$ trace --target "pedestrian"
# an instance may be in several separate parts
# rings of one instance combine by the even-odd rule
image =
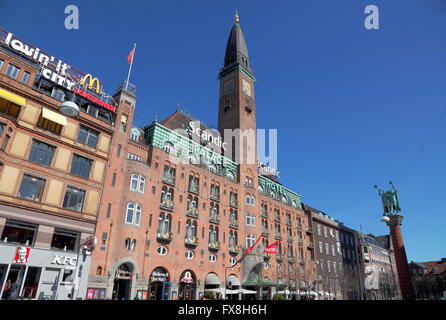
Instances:
[[[17,298],[18,281],[16,280],[11,286],[11,287],[9,291],[9,299],[12,300],[16,300]]]
[[[9,291],[11,287],[11,281],[9,278],[7,282],[5,285],[3,297],[7,300],[9,297]]]

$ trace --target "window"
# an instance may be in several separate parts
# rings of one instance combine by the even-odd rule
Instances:
[[[73,154],[72,166],[71,169],[70,173],[74,175],[80,176],[80,177],[88,179],[88,178],[90,174],[91,164],[92,160],[86,158],[78,155],[77,154]]]
[[[60,101],[64,101],[65,95],[65,93],[61,90],[60,90],[55,87],[54,86],[51,94],[51,98],[52,97]]]
[[[326,250],[326,254],[329,254],[329,244],[327,243],[325,244]]]
[[[335,247],[333,244],[331,247],[332,251],[332,255],[335,256]]]
[[[170,214],[166,214],[162,212],[159,217],[158,230],[158,234],[163,235],[169,234],[171,229],[171,216]]]
[[[189,179],[189,190],[190,192],[199,193],[199,178],[192,176],[190,176]]]
[[[53,235],[51,243],[51,248],[62,249],[62,250],[73,251],[77,251],[78,249],[80,234],[77,232],[68,231],[59,229],[55,229]]]
[[[43,192],[46,180],[27,174],[26,173],[23,177],[19,192],[18,197],[29,200],[40,202],[42,197]]]
[[[0,71],[4,63],[4,60],[0,59]]]
[[[322,255],[323,251],[323,243],[321,242],[319,242],[319,251]]]
[[[37,125],[40,128],[47,130],[56,134],[60,134],[62,126],[60,124],[45,118],[41,115],[40,116],[38,120]]]
[[[168,251],[166,247],[162,246],[159,246],[156,250],[158,254],[162,256],[166,255]]]
[[[120,125],[120,131],[125,132],[126,129],[127,117],[126,115],[122,115]]]
[[[194,252],[190,250],[186,250],[185,255],[188,260],[189,258],[189,260],[194,258]]]
[[[2,243],[3,242],[16,243],[28,245],[33,247],[37,232],[37,225],[7,219],[3,231],[1,238]]]
[[[174,153],[174,146],[171,142],[167,141],[164,144],[164,151],[166,151],[168,153]]]
[[[319,223],[317,226],[318,231],[318,235],[321,236],[321,226]]]
[[[176,172],[176,170],[175,169],[168,166],[164,166],[163,179],[166,182],[170,184],[175,184]]]
[[[233,257],[232,256],[229,260],[229,262],[231,265],[235,265],[237,262],[237,260]]]
[[[17,77],[21,69],[11,64],[10,63],[6,69],[6,70],[5,74],[12,78],[17,79]]]
[[[4,99],[0,99],[0,112],[1,112],[5,114],[10,115],[16,118],[17,117],[20,110],[20,107],[16,104],[12,103],[9,101]]]
[[[141,213],[142,208],[141,205],[132,203],[128,203],[127,208],[125,224],[133,224],[139,226],[140,223]]]
[[[140,157],[130,153],[128,155],[128,159],[133,160],[140,161],[138,162],[143,162],[143,158]],[[155,166],[156,168],[156,165]]]
[[[324,226],[324,237],[327,238],[327,228],[328,227]]]
[[[331,262],[329,261],[327,261],[327,266],[328,272],[331,272]]]
[[[252,234],[247,234],[246,237],[246,247],[248,248],[252,246],[255,242],[255,236]]]
[[[121,148],[121,144],[118,144],[117,153],[117,157],[120,157]]]
[[[112,184],[113,188],[115,186],[116,178],[116,173],[113,173]]]
[[[29,73],[25,71],[26,72],[23,72],[21,80],[22,83],[27,84],[28,81],[30,76],[30,73]]]
[[[54,153],[55,148],[45,143],[35,140],[33,140],[33,142],[28,160],[45,166],[50,166],[51,161]]]
[[[246,224],[247,226],[251,226],[255,227],[255,215],[250,214],[246,214]]]
[[[90,129],[83,126],[80,126],[78,137],[77,141],[83,144],[87,144],[89,146],[93,148],[96,148],[96,146],[98,138],[98,132],[95,131]]]
[[[64,208],[76,211],[81,212],[85,195],[85,191],[84,190],[69,186],[67,186],[63,204],[63,208]]]
[[[217,260],[217,256],[215,254],[211,254],[210,256],[209,254],[209,260],[212,264],[213,263]]]
[[[109,218],[110,216],[111,207],[111,203],[109,203],[107,207],[106,217]]]
[[[337,273],[337,267],[336,269],[337,265],[336,262],[333,262],[333,272],[336,273]]]
[[[141,176],[143,175],[132,174],[130,186],[130,190],[135,191],[142,193],[144,193],[145,185],[145,177]]]

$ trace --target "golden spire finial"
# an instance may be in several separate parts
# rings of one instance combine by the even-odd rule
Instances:
[[[234,23],[239,23],[239,16],[238,15],[237,10],[236,8],[235,18],[234,19]]]

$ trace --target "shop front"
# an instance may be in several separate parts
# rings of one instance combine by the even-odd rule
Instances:
[[[0,243],[0,296],[2,300],[10,299],[36,299],[63,300],[76,299],[85,296],[86,285],[91,256],[84,252],[79,254],[58,250],[43,249],[20,245],[16,245],[5,243]]]
[[[193,272],[189,270],[186,270],[182,272],[182,273],[179,280],[178,297],[179,300],[195,300],[197,299],[196,294],[197,289],[196,278]]]
[[[130,264],[124,263],[119,266],[116,270],[115,274],[113,290],[113,297],[112,295],[113,300],[129,300],[133,297],[130,296],[131,292],[131,288],[133,277],[133,268]]]
[[[167,270],[161,267],[156,267],[152,272],[150,276],[149,289],[148,288],[149,294],[149,300],[166,300],[170,299],[171,293],[171,285],[170,278],[169,274]]]

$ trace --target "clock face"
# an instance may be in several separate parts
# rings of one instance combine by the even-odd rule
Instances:
[[[250,97],[251,97],[251,84],[247,81],[244,79],[242,79],[242,87],[243,93],[244,93]]]
[[[223,95],[226,95],[232,93],[234,90],[234,79],[227,80],[229,81],[224,82],[223,87]]]

